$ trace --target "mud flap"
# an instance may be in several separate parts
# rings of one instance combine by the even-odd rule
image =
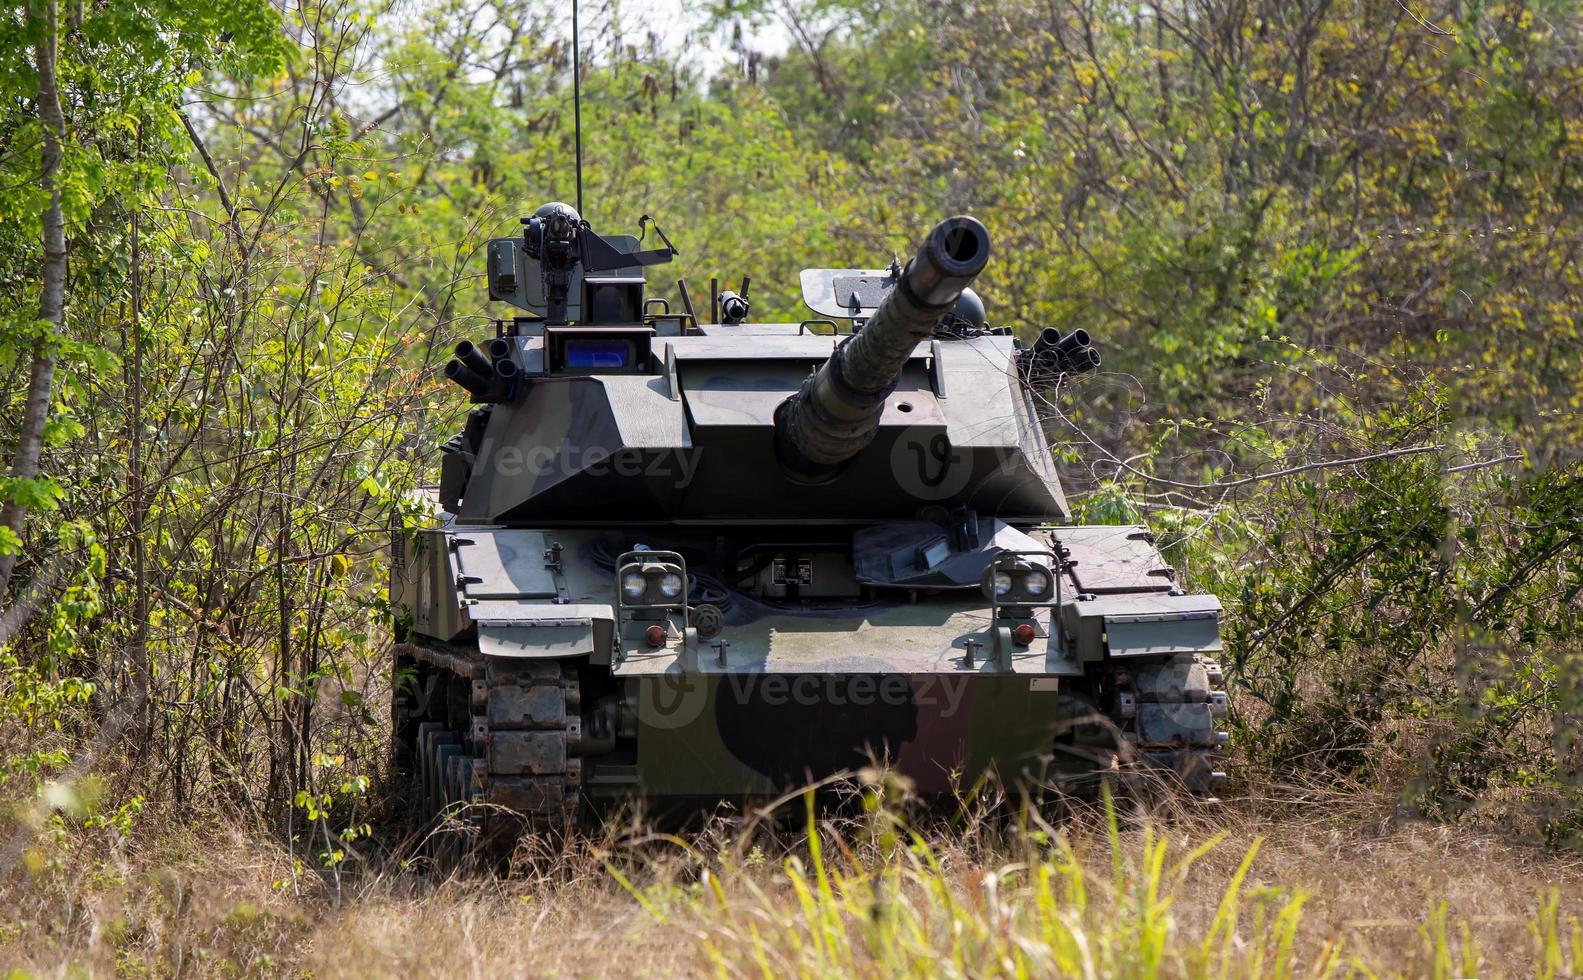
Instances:
[[[485,656],[514,659],[557,659],[592,655],[595,649],[594,627],[590,624],[543,626],[514,626],[480,625],[478,629],[479,649]]]
[[[1103,660],[1107,656],[1120,658],[1169,656],[1174,654],[1215,653],[1223,650],[1219,635],[1220,601],[1212,595],[1133,594],[1107,597],[1069,603],[1063,607],[1062,612],[1080,659],[1086,662]]]
[[[1107,616],[1105,621],[1108,650],[1111,657],[1164,656],[1186,653],[1215,653],[1221,650],[1218,619],[1213,612],[1182,612],[1163,616]]]

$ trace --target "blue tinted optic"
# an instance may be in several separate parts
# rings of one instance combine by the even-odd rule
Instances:
[[[630,342],[614,340],[567,339],[564,349],[566,367],[574,369],[617,369],[630,367],[631,347]]]

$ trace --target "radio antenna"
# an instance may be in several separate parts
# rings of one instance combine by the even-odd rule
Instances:
[[[572,0],[572,24],[574,91],[574,127],[576,190],[576,205],[579,215],[585,217],[583,195],[583,161],[580,108],[580,54],[578,5],[577,0]]]

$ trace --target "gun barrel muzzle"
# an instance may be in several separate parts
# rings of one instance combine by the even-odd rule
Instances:
[[[775,416],[777,452],[786,471],[807,482],[825,478],[873,441],[886,399],[917,344],[931,338],[941,316],[950,311],[964,290],[983,269],[990,255],[990,238],[982,222],[961,214],[936,225],[900,274],[900,278],[858,331],[840,345],[799,390],[778,406]]]

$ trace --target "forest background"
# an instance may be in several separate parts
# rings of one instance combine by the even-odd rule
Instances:
[[[1089,329],[1104,352],[1104,371],[1048,398],[1046,425],[1083,520],[1148,523],[1195,586],[1224,596],[1240,786],[1371,793],[1403,813],[1567,853],[1583,835],[1578,739],[1583,571],[1583,366],[1579,209],[1583,185],[1583,12],[1568,3],[1190,2],[1178,3],[765,0],[706,8],[694,33],[653,35],[645,7],[602,0],[583,10],[586,214],[598,231],[619,234],[651,214],[681,250],[671,278],[752,277],[755,319],[800,320],[800,268],[884,263],[944,214],[971,211],[989,224],[996,254],[981,283],[991,321],[1029,339],[1044,327]],[[466,407],[436,372],[456,341],[489,332],[480,248],[546,200],[572,200],[569,13],[561,4],[466,0],[316,3],[34,0],[0,17],[0,448],[0,793],[10,805],[9,875],[80,883],[83,867],[168,829],[224,822],[289,850],[295,879],[384,862],[388,626],[383,549]],[[786,50],[756,50],[752,25],[774,24]]]

